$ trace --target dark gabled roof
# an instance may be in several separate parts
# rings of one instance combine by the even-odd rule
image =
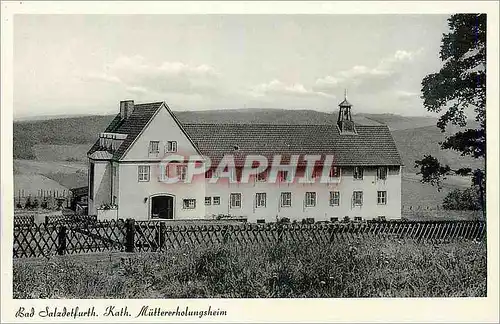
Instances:
[[[143,130],[163,103],[164,102],[153,102],[155,103],[136,104],[132,113],[126,120],[122,120],[119,114],[113,119],[104,132],[124,134],[128,134],[126,138],[117,150],[113,153],[113,159],[119,160]],[[87,154],[90,155],[99,150],[99,140],[97,140]]]
[[[182,124],[172,115],[176,121],[201,154],[210,157],[213,163],[217,163],[225,154],[231,154],[235,157],[235,161],[238,165],[242,165],[247,155],[262,155],[267,157],[270,163],[274,155],[282,154],[282,163],[286,163],[291,155],[333,155],[335,165],[402,165],[402,161],[388,127],[384,125],[371,126],[363,125],[356,125],[357,134],[341,134],[336,124],[326,125],[284,125],[262,124]],[[113,155],[113,160],[119,160],[132,144],[161,106],[162,102],[135,105],[133,113],[123,122],[118,114],[104,132],[127,134],[127,137]],[[99,139],[88,152],[88,156],[99,150]]]
[[[340,134],[338,127],[334,125],[283,125],[261,124],[184,124],[184,128],[203,155],[209,156],[213,162],[217,162],[226,154],[234,155],[236,164],[242,164],[246,155],[252,154],[265,156],[270,159],[277,154],[283,155],[283,161],[288,161],[287,157],[295,154],[300,155],[308,154],[325,156],[334,155],[334,164],[339,165],[403,165],[397,149],[388,127],[384,125],[372,126],[356,125],[357,134]]]

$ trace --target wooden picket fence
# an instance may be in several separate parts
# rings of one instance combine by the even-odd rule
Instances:
[[[13,256],[17,258],[109,251],[144,252],[155,252],[185,246],[194,248],[198,246],[210,246],[222,244],[237,244],[241,245],[256,244],[264,245],[279,242],[295,242],[304,243],[313,242],[326,244],[342,241],[358,240],[371,237],[405,239],[420,241],[447,242],[454,240],[486,240],[486,223],[482,221],[388,221],[366,222],[340,222],[324,224],[257,224],[242,223],[237,225],[176,225],[163,221],[135,221],[131,219],[124,221],[97,221],[91,218],[70,222],[58,222],[26,225],[26,223],[20,223],[14,226],[14,241]]]

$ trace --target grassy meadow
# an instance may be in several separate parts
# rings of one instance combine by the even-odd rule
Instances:
[[[477,297],[486,296],[486,242],[463,241],[440,244],[420,243],[404,240],[367,239],[353,243],[341,242],[326,246],[312,243],[293,244],[285,243],[267,246],[223,246],[193,249],[173,249],[163,253],[138,253],[134,254],[114,253],[57,256],[45,259],[14,259],[13,274],[13,286],[14,298],[28,299],[33,298],[297,298],[414,297]]]

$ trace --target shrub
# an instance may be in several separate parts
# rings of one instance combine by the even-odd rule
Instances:
[[[27,199],[26,199],[24,208],[27,209],[31,209],[32,207],[31,197],[27,197]]]
[[[38,199],[35,198],[31,206],[32,209],[35,209],[39,207],[39,203]]]
[[[283,224],[289,224],[290,222],[290,218],[284,217],[283,217],[279,219],[278,223]]]
[[[48,209],[48,202],[49,201],[45,200],[43,201],[42,201],[40,206],[42,207],[40,208],[47,209]]]

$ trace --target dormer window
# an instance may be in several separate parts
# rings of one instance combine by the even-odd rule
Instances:
[[[177,152],[177,141],[167,141],[167,143],[165,147],[165,153],[168,153]]]
[[[150,141],[149,146],[149,153],[152,154],[158,154],[159,152],[159,141]]]

